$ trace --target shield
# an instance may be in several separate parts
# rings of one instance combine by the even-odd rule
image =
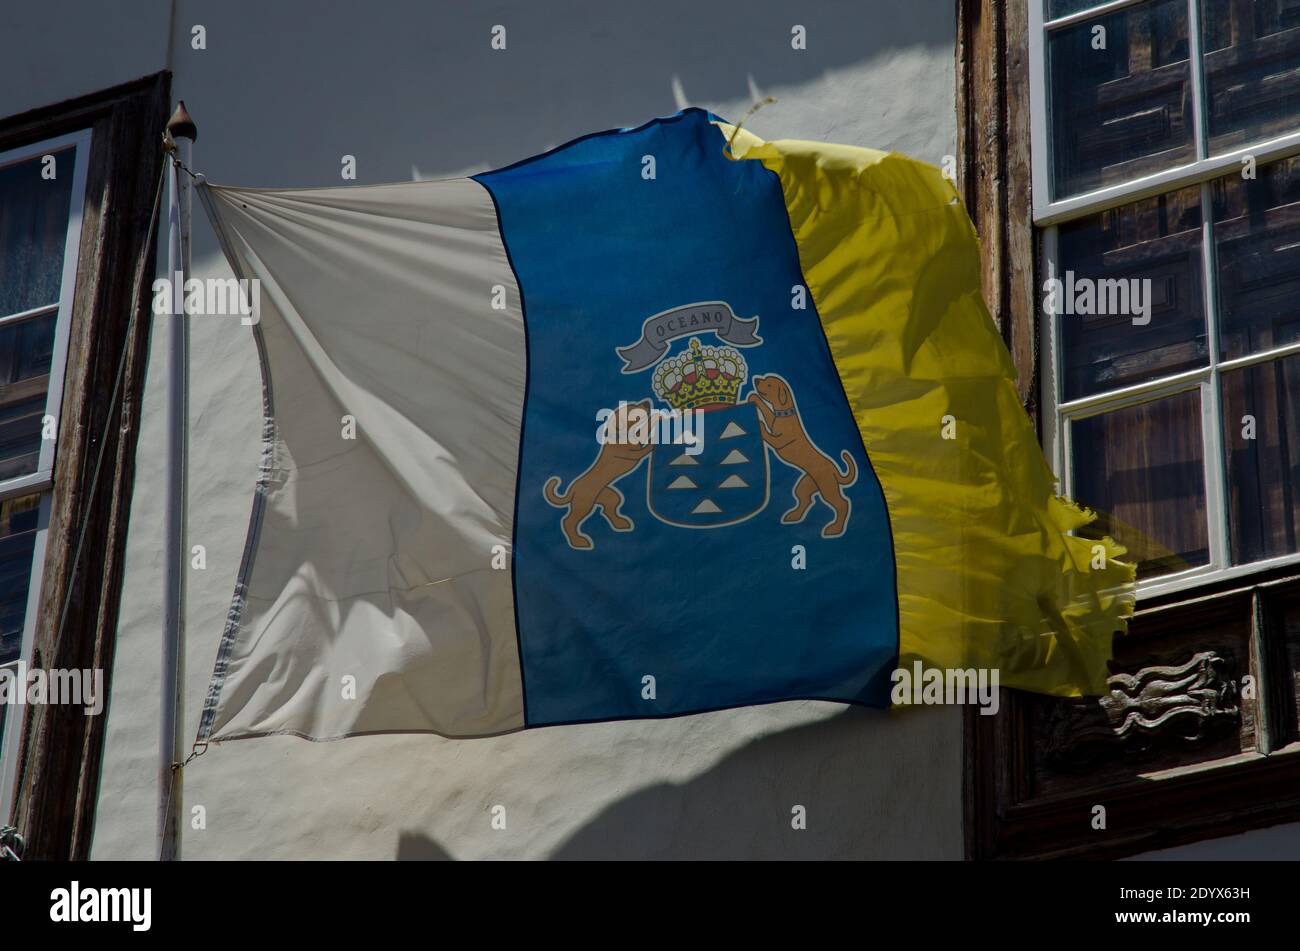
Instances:
[[[703,411],[700,422],[703,434],[701,452],[689,455],[681,444],[658,444],[651,452],[646,504],[653,515],[665,523],[688,528],[712,528],[741,522],[762,511],[768,501],[769,473],[766,449],[760,435],[760,422],[757,410],[750,402]]]

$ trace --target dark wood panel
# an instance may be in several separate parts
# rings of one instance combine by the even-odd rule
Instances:
[[[1276,710],[1277,729],[1279,745],[1300,744],[1300,592],[1279,605],[1274,632],[1279,671]]]
[[[1029,131],[1027,15],[1026,0],[957,0],[958,186],[981,242],[983,297],[1015,361],[1019,396],[1033,419],[1037,414],[1036,260],[1033,241]]]
[[[1208,762],[1257,749],[1258,701],[1242,697],[1241,680],[1250,670],[1251,642],[1250,597],[1240,594],[1194,611],[1194,620],[1180,611],[1138,619],[1128,636],[1117,638],[1109,694],[1103,697],[1062,700],[1036,695],[1026,696],[1025,717],[1029,735],[1031,796],[1049,796],[1132,782],[1148,773]]]
[[[1300,579],[1294,566],[1265,571],[1246,581],[1220,581],[1195,592],[1161,596],[1144,603],[1125,637],[1117,638],[1115,670],[1130,676],[1108,701],[1055,699],[1005,690],[1000,715],[985,718],[969,710],[966,720],[968,855],[979,858],[1115,857],[1300,819],[1300,725],[1295,714],[1300,701]],[[1105,809],[1105,828],[1093,827],[1096,807]],[[1130,722],[1133,712],[1148,722]]]

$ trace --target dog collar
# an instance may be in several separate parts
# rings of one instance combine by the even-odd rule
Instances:
[[[773,415],[777,417],[788,417],[794,415],[794,408],[783,410],[774,410]]]

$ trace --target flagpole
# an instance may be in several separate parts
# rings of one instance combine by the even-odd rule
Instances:
[[[191,167],[192,147],[198,131],[181,100],[167,125],[169,174],[168,249],[168,278],[172,283],[171,314],[163,321],[166,376],[166,442],[164,464],[166,495],[164,518],[164,585],[157,836],[160,861],[179,860],[182,798],[181,743],[181,718],[184,678],[185,534],[187,486],[187,451],[189,330],[184,310],[184,281],[190,270],[190,177],[180,166]]]

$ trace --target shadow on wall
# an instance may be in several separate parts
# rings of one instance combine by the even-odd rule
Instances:
[[[430,838],[418,832],[404,832],[400,835],[395,859],[402,861],[451,861],[455,858]]]
[[[317,3],[306,16],[299,5],[236,0],[217,6],[182,0],[176,13],[174,94],[185,98],[201,129],[195,162],[214,182],[269,187],[340,185],[341,155],[356,155],[359,184],[447,177],[503,166],[586,133],[640,123],[690,104],[746,103],[780,88],[823,81],[838,70],[879,59],[870,83],[848,88],[840,81],[773,106],[752,122],[759,134],[766,121],[778,135],[812,137],[890,114],[890,131],[952,125],[952,110],[890,66],[891,58],[911,48],[932,48],[951,58],[956,20],[951,0],[824,0],[813,9],[776,0],[672,0],[612,7],[601,0],[585,0],[563,5],[495,2],[449,8],[421,0],[398,0],[361,9],[350,3]],[[190,49],[190,28],[197,22],[206,27],[207,50]],[[808,49],[795,52],[790,43],[793,24],[806,27]],[[497,24],[506,26],[506,50],[490,49],[491,30]]]
[[[850,706],[835,716],[762,737],[719,761],[713,768],[684,783],[658,783],[614,801],[548,853],[546,858],[582,860],[731,859],[960,859],[960,827],[935,829],[936,817],[952,815],[950,782],[959,782],[961,731],[953,709],[891,713]],[[403,831],[394,856],[399,860],[450,860],[456,857],[420,830]],[[805,808],[806,828],[797,831],[792,825],[794,806]]]

